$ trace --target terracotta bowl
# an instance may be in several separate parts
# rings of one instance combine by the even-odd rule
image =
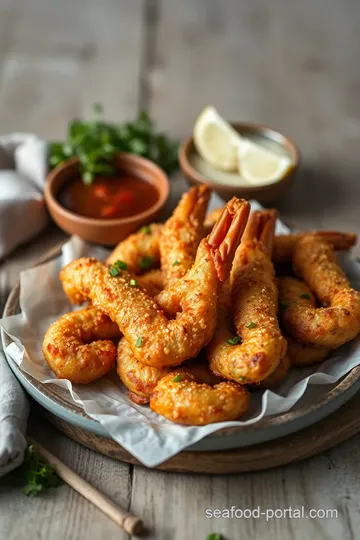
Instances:
[[[212,180],[204,176],[194,168],[189,158],[193,153],[197,153],[192,136],[188,138],[182,143],[179,153],[179,160],[180,166],[189,184],[199,184],[206,183],[221,197],[226,201],[235,196],[248,199],[255,199],[264,204],[269,204],[279,199],[291,186],[294,180],[299,166],[300,158],[299,150],[293,141],[279,132],[269,127],[258,124],[237,122],[239,123],[232,123],[233,128],[240,133],[245,136],[249,134],[261,136],[269,139],[283,146],[288,153],[291,159],[293,164],[283,176],[282,178],[271,184],[263,186],[239,187],[223,184],[216,183]]]
[[[88,241],[105,245],[114,245],[142,226],[158,219],[169,195],[169,180],[163,170],[150,160],[129,153],[118,153],[114,159],[114,164],[117,170],[123,171],[151,182],[158,192],[159,196],[155,204],[150,208],[143,212],[130,217],[111,219],[99,219],[85,217],[74,213],[62,206],[57,198],[59,192],[64,185],[79,174],[79,162],[78,158],[73,158],[55,168],[48,176],[45,188],[45,198],[50,214],[58,226],[70,235],[75,234]]]

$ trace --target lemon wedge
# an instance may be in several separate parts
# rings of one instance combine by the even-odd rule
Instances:
[[[242,141],[242,137],[223,119],[219,115],[214,107],[208,106],[199,115],[195,123],[193,132],[194,142],[196,148],[200,156],[218,170],[227,171],[237,171],[238,165],[239,147]]]
[[[292,165],[292,161],[289,157],[277,154],[249,140],[243,139],[238,149],[238,170],[241,176],[253,185],[263,185],[272,183],[282,178]]]

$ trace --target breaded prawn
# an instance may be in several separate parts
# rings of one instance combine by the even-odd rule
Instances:
[[[107,259],[107,264],[113,264],[118,260],[126,262],[128,266],[128,270],[135,273],[141,273],[145,270],[151,268],[159,267],[160,261],[159,242],[163,224],[158,223],[154,223],[143,227],[138,231],[129,236],[117,245]]]
[[[210,191],[209,187],[205,185],[193,187],[184,194],[172,215],[166,222],[162,229],[160,239],[160,252],[161,270],[163,274],[164,289],[170,287],[186,274],[194,262],[198,246],[204,235],[204,228],[203,224],[206,213],[210,195]]]
[[[280,316],[282,318],[283,313],[289,306],[300,305],[307,308],[316,309],[316,301],[312,292],[305,282],[293,277],[278,277],[279,296]],[[310,365],[321,362],[330,353],[331,349],[326,347],[300,343],[288,334],[286,338],[288,342],[288,354],[290,361],[293,366],[303,366]]]
[[[114,364],[116,356],[116,347],[112,340],[120,337],[120,332],[117,324],[113,322],[100,310],[91,307],[63,315],[49,327],[44,338],[42,350],[48,364],[59,379],[67,379],[74,383],[87,384],[92,382],[109,372]]]
[[[205,186],[192,188],[184,194],[173,214],[164,225],[160,241],[161,267],[164,277],[165,285],[169,287],[185,275],[190,269],[194,263],[197,249],[203,235],[203,222],[210,193],[209,189]],[[144,365],[133,355],[130,345],[125,337],[119,341],[117,356],[117,372],[124,385],[128,388],[129,398],[139,404],[143,404],[149,401],[150,395],[157,383],[170,369],[163,367],[158,368]]]
[[[287,344],[280,331],[277,318],[278,300],[278,292],[273,265],[270,258],[276,215],[275,211],[252,212],[241,244],[236,254],[231,274],[231,306],[236,335],[229,336],[229,328],[227,314],[228,308],[218,309],[217,329],[207,349],[208,358],[213,372],[226,378],[241,383],[259,383],[271,375],[275,370],[286,352]]]
[[[296,274],[304,280],[315,294],[323,307],[317,308],[308,305],[301,299],[281,311],[281,318],[288,333],[301,343],[310,344],[331,348],[336,348],[356,337],[360,331],[360,293],[352,288],[345,274],[338,264],[334,250],[330,244],[317,236],[306,236],[297,243],[294,253],[293,266]]]
[[[201,349],[211,338],[215,327],[218,291],[221,284],[228,277],[235,252],[240,242],[249,212],[249,203],[235,198],[228,202],[224,211],[210,235],[201,241],[193,267],[183,278],[170,289],[160,293],[162,300],[161,304],[166,306],[165,313],[156,302],[142,291],[130,286],[130,274],[124,270],[116,277],[112,277],[106,264],[95,259],[83,258],[72,262],[62,269],[60,276],[65,291],[71,301],[90,298],[95,306],[100,308],[117,324],[130,344],[134,354],[142,363],[158,367],[170,365],[178,365],[187,359],[195,357]],[[169,319],[166,314],[176,313],[175,317]]]
[[[58,378],[65,378],[75,383],[87,384],[99,378],[108,372],[114,364],[116,353],[116,346],[111,340],[121,338],[121,333],[117,324],[113,322],[105,313],[94,307],[90,307],[66,314],[61,317],[50,326],[45,335],[43,343],[43,353],[47,362]],[[132,279],[132,286],[142,286],[149,295],[158,294],[157,279],[150,275],[156,271],[139,276],[136,280]]]
[[[131,400],[139,404],[144,404],[149,402],[150,396],[156,385],[161,378],[169,372],[170,368],[164,367],[158,368],[142,364],[133,354],[130,346],[124,337],[119,342],[117,350],[117,372],[121,380],[128,390],[128,394]]]
[[[188,425],[206,425],[211,423],[235,420],[241,417],[249,407],[250,395],[246,388],[233,382],[225,381],[213,375],[206,364],[194,364],[175,370],[161,378],[151,395],[150,402],[150,408],[173,422]]]

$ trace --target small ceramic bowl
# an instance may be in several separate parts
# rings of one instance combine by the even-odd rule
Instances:
[[[204,175],[196,169],[193,158],[198,155],[192,137],[185,139],[180,148],[179,155],[179,161],[181,169],[190,184],[199,184],[206,183],[220,196],[226,201],[235,196],[248,199],[255,199],[264,204],[269,204],[279,199],[291,186],[294,180],[299,166],[300,158],[299,150],[293,141],[279,132],[269,127],[258,124],[237,122],[239,123],[232,123],[232,127],[241,134],[245,136],[260,138],[265,138],[273,144],[282,146],[285,152],[290,157],[292,164],[282,177],[273,183],[261,186],[236,186],[224,183],[217,183],[212,179]]]
[[[72,212],[60,204],[57,198],[62,187],[72,179],[76,178],[79,174],[79,162],[78,158],[73,158],[55,168],[48,176],[45,188],[45,200],[51,215],[58,226],[70,235],[75,234],[88,241],[105,245],[114,245],[142,226],[158,219],[169,195],[169,182],[168,178],[161,168],[151,161],[142,157],[127,153],[118,153],[114,159],[114,165],[116,169],[147,180],[157,189],[159,195],[155,204],[145,211],[130,217],[111,219],[99,219],[85,217]]]

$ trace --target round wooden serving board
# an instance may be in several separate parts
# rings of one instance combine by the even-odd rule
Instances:
[[[184,451],[158,466],[157,470],[173,472],[189,473],[220,474],[237,473],[264,470],[284,465],[310,457],[332,448],[353,436],[360,431],[360,392],[355,397],[333,414],[321,421],[296,433],[274,440],[248,447],[214,452]],[[115,459],[132,464],[141,465],[136,459],[112,439],[102,437],[73,425],[42,409],[43,413],[58,430],[77,442],[95,451]]]
[[[298,403],[289,411],[281,415],[266,417],[253,426],[234,427],[223,429],[201,440],[188,450],[182,452],[155,468],[161,470],[194,473],[219,474],[246,472],[271,468],[293,462],[317,454],[335,446],[360,431],[360,394],[356,394],[360,387],[360,366],[354,368],[344,377],[320,396],[315,396],[312,402],[306,404]],[[74,403],[68,392],[56,385],[41,383],[20,369],[7,354],[9,365],[21,383],[34,399],[41,405],[43,414],[62,432],[74,440],[89,448],[118,460],[139,465],[138,461],[115,441],[107,437],[105,429],[85,414],[84,410]],[[5,306],[4,317],[19,313],[19,298],[20,288],[19,284],[14,287]],[[55,247],[37,264],[45,262],[60,254],[61,245]],[[4,348],[13,340],[2,331],[1,335]]]

